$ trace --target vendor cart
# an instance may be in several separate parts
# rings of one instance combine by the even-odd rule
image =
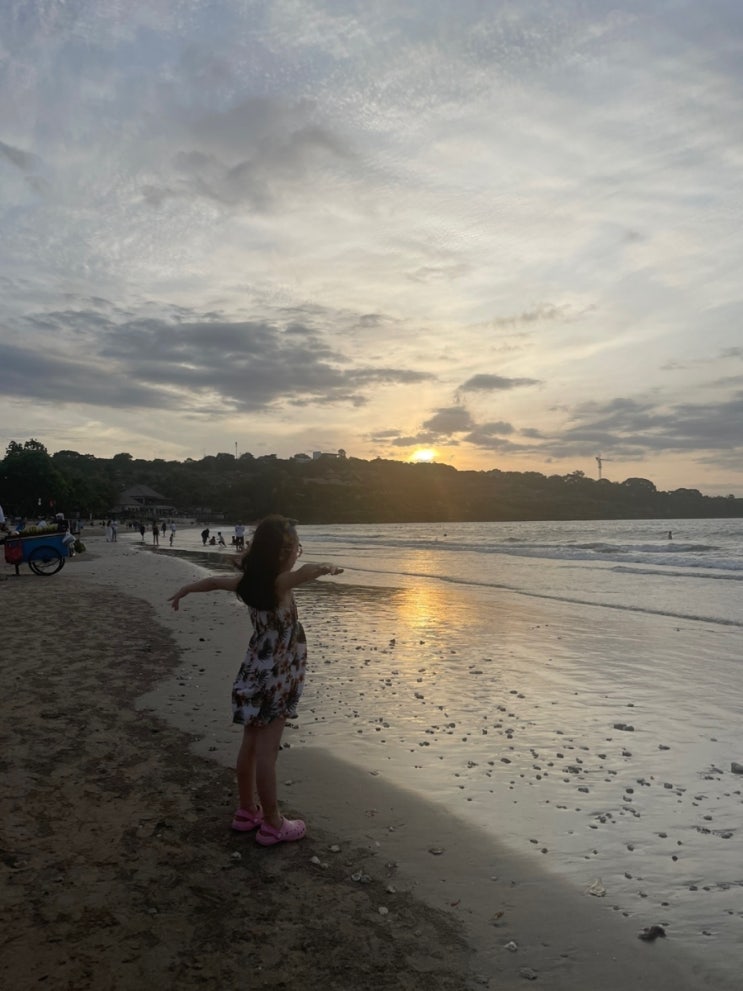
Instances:
[[[27,535],[19,534],[6,537],[4,543],[4,554],[6,563],[13,565],[18,576],[21,563],[28,563],[31,570],[37,575],[48,576],[55,574],[64,566],[65,560],[69,555],[68,548],[64,540],[66,532]]]

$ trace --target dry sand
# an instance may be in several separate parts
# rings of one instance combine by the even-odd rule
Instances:
[[[146,692],[149,706],[162,682],[177,675],[185,651],[190,666],[217,652],[240,658],[231,604],[225,604],[224,640],[200,645],[194,626],[167,615],[166,595],[193,572],[186,563],[91,539],[88,551],[50,579],[33,576],[24,565],[18,579],[6,567],[0,586],[3,626],[2,649],[2,950],[0,964],[10,991],[42,987],[49,989],[209,988],[414,989],[516,988],[533,979],[553,991],[638,988],[667,989],[732,988],[670,937],[648,944],[637,939],[637,926],[583,892],[577,892],[459,820],[455,815],[313,748],[292,746],[279,757],[287,812],[304,815],[311,835],[299,844],[267,850],[226,828],[235,804],[232,773],[194,748],[202,729],[196,710],[190,734],[136,701]]]

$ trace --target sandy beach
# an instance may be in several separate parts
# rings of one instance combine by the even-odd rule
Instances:
[[[550,989],[722,989],[737,986],[715,970],[714,961],[690,954],[673,932],[652,942],[638,940],[638,921],[613,909],[610,901],[577,889],[441,804],[394,785],[377,767],[345,763],[338,744],[333,752],[302,744],[302,715],[280,756],[279,777],[285,810],[307,818],[309,837],[296,845],[266,850],[227,829],[234,803],[233,777],[223,748],[210,741],[203,681],[225,696],[224,721],[229,721],[227,672],[237,667],[245,630],[244,612],[228,597],[200,597],[176,618],[167,608],[167,594],[196,574],[193,564],[123,542],[108,544],[93,535],[87,550],[52,578],[36,578],[24,567],[17,579],[6,566],[0,586],[3,615],[2,782],[3,942],[0,961],[12,991],[41,987],[57,989],[202,988],[417,989],[517,988],[533,980]]]

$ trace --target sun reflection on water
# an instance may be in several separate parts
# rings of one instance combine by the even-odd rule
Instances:
[[[423,635],[434,635],[443,622],[445,610],[444,596],[440,590],[429,583],[422,583],[402,590],[395,596],[394,603],[398,621],[412,632]]]

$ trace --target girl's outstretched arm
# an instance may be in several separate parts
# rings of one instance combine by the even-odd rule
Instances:
[[[280,574],[277,579],[276,586],[280,595],[299,585],[316,579],[325,575],[337,575],[343,573],[344,569],[329,563],[306,563],[296,570]]]
[[[180,600],[190,593],[217,591],[220,590],[231,591],[235,591],[242,575],[242,574],[237,575],[212,576],[186,585],[181,588],[172,596],[169,599],[174,610],[178,611]]]

